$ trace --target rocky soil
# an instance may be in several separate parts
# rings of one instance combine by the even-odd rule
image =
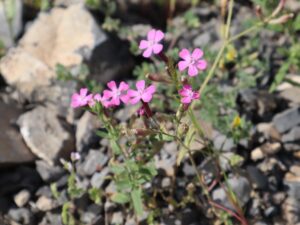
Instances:
[[[68,199],[67,190],[68,174],[59,160],[62,158],[69,160],[70,152],[77,151],[83,156],[75,165],[80,178],[81,188],[86,189],[93,187],[103,190],[104,196],[97,205],[85,194],[77,200],[78,219],[84,224],[123,224],[130,225],[137,224],[136,219],[123,208],[106,198],[116,191],[114,185],[105,178],[111,174],[108,164],[110,159],[108,142],[94,134],[102,126],[91,113],[70,109],[70,97],[78,88],[76,81],[60,81],[56,79],[56,63],[69,67],[74,75],[78,74],[80,64],[84,62],[89,65],[91,73],[90,77],[103,84],[110,79],[132,79],[133,67],[141,62],[141,58],[130,53],[129,44],[116,34],[102,30],[103,16],[95,15],[95,11],[86,9],[79,1],[55,1],[55,6],[47,12],[35,13],[28,17],[30,7],[20,0],[16,0],[17,6],[16,16],[13,21],[13,36],[10,35],[2,4],[0,2],[0,36],[8,50],[0,61],[0,194],[0,224],[23,225],[62,225],[61,212],[63,203]],[[256,88],[240,90],[237,100],[240,112],[253,122],[249,140],[235,144],[233,140],[213,129],[212,141],[220,153],[221,167],[228,172],[228,181],[235,192],[250,224],[260,225],[283,224],[296,225],[300,222],[300,88],[289,83],[282,83],[272,95],[264,87],[265,80],[261,79]],[[185,197],[195,175],[193,168],[186,159],[179,168],[175,167],[178,150],[175,143],[169,142],[164,145],[155,159],[156,167],[160,169],[160,173],[149,186],[148,192],[158,191],[179,201]],[[186,31],[178,40],[178,47],[209,46],[214,49],[218,49],[220,45],[218,11],[216,7],[205,4],[195,10],[203,24],[200,30]],[[190,203],[181,208],[177,208],[163,199],[159,199],[160,209],[160,224],[206,225],[211,223],[201,204],[202,197],[199,193],[195,203]],[[165,27],[153,14],[154,9],[148,1],[138,4],[133,1],[127,1],[124,5],[120,0],[120,17],[123,22],[135,29],[146,30],[151,26]],[[272,50],[276,47],[276,34],[262,29],[260,47],[262,57],[276,58],[276,52]],[[254,15],[253,9],[247,5],[237,5],[232,27],[234,33],[242,29],[239,21]],[[214,161],[209,158],[205,159],[195,155],[198,166],[208,177],[216,173]],[[212,191],[212,199],[229,208],[233,208],[222,188],[217,186]],[[239,171],[231,171],[228,160],[233,153],[240,154],[243,158]],[[129,115],[134,113],[134,109],[126,108],[117,110],[116,115],[120,121],[126,121]],[[296,12],[300,10],[298,1],[290,1],[290,7]],[[286,75],[290,79],[300,83],[300,73]],[[51,188],[55,182],[60,197],[55,197]],[[141,224],[146,224],[146,213],[143,218],[139,218]]]

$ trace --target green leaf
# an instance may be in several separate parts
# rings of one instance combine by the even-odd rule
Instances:
[[[100,189],[96,188],[91,188],[88,190],[89,198],[97,204],[101,203],[102,193],[102,191]]]
[[[111,200],[117,203],[122,204],[128,203],[130,200],[130,199],[129,195],[122,193],[116,193],[112,195]]]
[[[244,160],[245,159],[241,156],[237,154],[235,154],[231,156],[229,160],[230,164],[232,167],[238,166],[242,165],[241,164]]]
[[[109,138],[109,132],[108,134],[107,130],[98,130],[94,133],[97,133],[95,134],[102,138]]]
[[[112,149],[114,154],[116,155],[120,155],[122,152],[122,151],[119,145],[118,145],[116,140],[111,140],[110,143]]]
[[[290,61],[286,61],[286,62],[282,64],[279,70],[275,76],[275,78],[269,90],[269,92],[274,92],[279,84],[283,81],[289,69],[290,65]]]
[[[293,22],[293,27],[295,31],[299,31],[300,29],[300,15],[299,13]]]
[[[50,187],[52,195],[56,198],[54,199],[58,199],[60,195],[60,194],[57,189],[57,184],[55,183],[51,183]]]
[[[125,167],[123,165],[115,164],[111,164],[110,167],[111,171],[115,174],[117,175],[123,173],[125,171]]]
[[[63,204],[62,211],[61,215],[63,224],[66,225],[75,225],[76,223],[74,216],[71,214],[70,209],[72,208],[72,204],[69,202],[67,202]]]
[[[133,189],[131,193],[131,197],[133,204],[135,212],[138,215],[142,215],[143,213],[143,209],[142,196],[142,192],[140,188],[138,189]]]

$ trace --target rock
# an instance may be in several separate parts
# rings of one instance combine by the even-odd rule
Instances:
[[[257,132],[263,134],[264,138],[267,140],[272,140],[279,141],[281,140],[281,136],[279,132],[276,129],[272,123],[258,123],[256,127]]]
[[[273,143],[266,143],[261,146],[254,149],[251,153],[251,158],[254,162],[255,161],[262,159],[266,156],[270,156],[275,154],[280,151],[281,147],[281,144],[277,142]]]
[[[116,225],[123,224],[124,219],[123,217],[123,213],[121,212],[114,212],[112,215],[111,223],[112,225]]]
[[[288,109],[283,112],[278,114],[274,117],[272,121],[275,127],[280,133],[284,133],[287,131],[300,124],[300,108],[298,107],[293,107],[295,108]]]
[[[90,13],[80,3],[66,8],[53,8],[49,13],[41,12],[38,17],[29,28],[21,39],[17,48],[10,50],[8,54],[0,61],[0,71],[7,83],[15,86],[24,94],[29,96],[36,87],[49,85],[51,79],[56,77],[55,70],[55,66],[59,63],[65,66],[70,66],[77,65],[90,58],[94,48],[106,40],[106,36],[99,28]]]
[[[97,223],[96,220],[98,221],[102,221],[103,222],[103,217],[101,215],[102,208],[103,207],[96,204],[91,204],[93,205],[89,205],[85,210],[84,208],[84,212],[81,217],[81,222],[86,223],[84,224],[89,224],[93,225],[102,224],[102,223]],[[97,217],[99,217],[100,215],[100,218]]]
[[[13,220],[20,223],[25,225],[29,225],[32,224],[33,215],[32,214],[29,210],[30,209],[24,208],[20,208],[16,209],[12,208],[8,210],[8,216]]]
[[[155,166],[157,169],[161,169],[165,172],[167,176],[173,177],[175,174],[175,168],[176,160],[176,156],[165,156],[164,158],[160,159],[159,158],[156,154],[154,158]]]
[[[22,27],[22,13],[23,5],[21,0],[5,0],[1,2],[0,7],[0,25],[1,23],[0,30],[0,39],[4,44],[5,47],[8,48],[14,45],[14,39],[18,36],[21,31]],[[10,24],[7,19],[6,12],[9,7],[12,7],[14,12],[14,16],[13,16],[11,24],[11,28],[10,29]]]
[[[264,158],[264,154],[261,148],[259,147],[255,148],[255,149],[251,151],[251,159],[254,161],[256,161]]]
[[[14,197],[14,201],[17,206],[21,208],[22,207],[27,204],[31,196],[31,195],[29,191],[25,189],[26,190],[23,190],[17,193]]]
[[[244,160],[241,156],[232,152],[225,152],[220,154],[219,159],[220,166],[224,171],[228,171],[234,166],[241,166],[243,164]],[[235,165],[232,165],[233,164]]]
[[[13,126],[14,122],[18,117],[21,113],[21,111],[11,104],[5,104],[0,101],[0,116],[1,114],[0,127],[1,130],[0,135],[0,166],[14,164],[25,163],[34,161],[36,157],[31,152],[28,148],[23,141],[21,136],[17,128]]]
[[[47,212],[43,219],[41,223],[38,224],[41,225],[63,225],[61,218],[61,214],[51,213],[53,212]]]
[[[38,104],[43,103],[44,106],[58,115],[62,118],[66,118],[69,123],[74,123],[74,118],[76,115],[74,111],[70,106],[71,98],[72,94],[77,91],[77,85],[75,81],[56,81],[52,82],[50,86],[44,86],[37,88],[33,91],[29,100],[34,104]]]
[[[42,197],[39,197],[36,203],[36,206],[39,210],[44,212],[47,211],[51,210],[56,207],[56,205],[53,199],[49,198],[45,196],[40,196]]]
[[[78,167],[78,172],[83,175],[91,176],[92,175],[98,170],[100,170],[105,166],[108,161],[108,156],[102,153],[101,151],[97,150],[90,150],[83,163],[83,164]]]
[[[247,166],[247,169],[246,169],[249,176],[249,178],[251,182],[252,185],[253,183],[254,188],[263,189],[261,190],[266,190],[268,187],[268,180],[267,178],[257,167],[253,166]]]
[[[67,129],[71,130],[66,124],[62,125],[56,115],[51,111],[44,107],[39,106],[31,111],[27,112],[19,117],[18,122],[19,127],[20,125],[20,130],[25,142],[33,153],[39,157],[43,159],[52,165],[54,161],[61,157],[65,157],[70,155],[70,152],[74,150],[74,141],[72,136]]]
[[[284,148],[289,151],[296,151],[300,150],[300,126],[295,126],[297,127],[292,128],[288,133],[282,136],[282,141],[284,145]]]
[[[226,152],[230,151],[235,148],[235,143],[234,145],[233,139],[229,138],[224,135],[217,132],[214,132],[213,137],[213,143],[215,148],[221,151],[225,151]]]
[[[228,179],[228,182],[234,193],[235,193],[241,207],[244,207],[248,200],[249,202],[251,189],[249,181],[245,177],[239,176],[235,176]],[[213,191],[212,196],[212,197],[214,201],[218,201],[223,205],[233,210],[235,210],[233,206],[230,202],[226,195],[226,192],[220,187]]]
[[[81,151],[87,150],[92,146],[99,142],[100,137],[96,135],[96,131],[100,126],[101,128],[101,123],[98,118],[94,115],[87,111],[83,115],[80,119],[77,124],[76,135],[76,148],[78,152],[83,152]]]
[[[284,89],[279,95],[284,99],[288,101],[290,101],[290,106],[299,106],[300,102],[300,99],[297,97],[300,96],[300,88],[298,87],[292,87],[290,88]]]
[[[65,170],[61,167],[59,166],[49,165],[46,161],[42,160],[38,160],[34,163],[36,164],[36,169],[39,174],[43,180],[43,181],[48,182],[52,182],[59,179],[63,175],[65,174]]]
[[[275,89],[278,91],[283,91],[294,87],[294,85],[289,82],[283,82]],[[300,83],[300,76],[297,74],[287,74],[285,77],[285,78],[297,83]],[[295,0],[293,0],[288,1],[291,2]]]
[[[107,177],[110,171],[108,167],[106,167],[100,172],[98,172],[94,173],[91,179],[91,183],[92,187],[97,188],[101,188],[105,182],[106,181],[106,175]]]

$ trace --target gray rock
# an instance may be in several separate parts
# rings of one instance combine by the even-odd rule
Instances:
[[[111,224],[114,225],[118,225],[123,224],[124,219],[123,217],[123,213],[121,212],[114,212],[112,215]]]
[[[78,172],[83,175],[87,175],[90,176],[94,174],[97,170],[101,170],[106,164],[108,161],[108,156],[107,156],[100,151],[98,150],[90,150],[83,163],[79,166],[78,167]]]
[[[16,164],[30,162],[34,161],[36,157],[31,152],[28,148],[23,141],[21,136],[17,128],[13,126],[13,124],[21,113],[22,112],[13,105],[3,104],[5,103],[0,102],[0,116],[1,114],[0,127],[1,130],[0,135],[0,166],[12,164]]]
[[[295,151],[300,150],[300,126],[298,126],[293,128],[288,132],[288,133],[282,136],[282,141],[284,145],[284,148],[289,151]]]
[[[213,143],[215,148],[219,150],[227,152],[228,151],[230,151],[235,148],[235,143],[234,145],[233,139],[229,138],[224,135],[217,132],[214,132],[213,137]]]
[[[83,223],[87,224],[95,225],[100,224],[96,222],[98,221],[102,221],[103,219],[102,215],[101,217],[102,206],[96,204],[92,204],[87,207],[84,212],[81,216],[81,222],[85,222]],[[100,218],[97,217],[101,216],[100,217]]]
[[[55,66],[59,63],[65,66],[72,66],[81,64],[85,60],[89,60],[95,47],[104,42],[107,38],[104,32],[98,26],[90,13],[86,10],[82,4],[78,4],[63,8],[53,8],[49,13],[45,12],[41,12],[37,18],[32,24],[19,42],[19,46],[12,50],[0,60],[0,71],[7,83],[16,86],[24,95],[29,96],[37,87],[50,85],[50,80],[56,77],[55,70]],[[80,20],[73,19],[80,18]]]
[[[242,208],[249,201],[250,197],[251,187],[249,182],[247,178],[240,176],[235,176],[228,179],[228,182],[233,191],[236,195],[238,201]],[[212,196],[212,197],[214,201],[218,201],[223,205],[233,210],[235,209],[227,197],[226,194],[225,190],[220,187],[213,191]]]
[[[8,216],[13,220],[22,224],[27,225],[32,224],[33,215],[32,214],[29,210],[30,209],[24,208],[20,208],[16,209],[12,208],[8,210]]]
[[[61,214],[56,214],[51,212],[47,212],[43,219],[41,223],[38,224],[41,225],[63,225],[61,218]]]
[[[284,133],[287,131],[300,124],[300,108],[298,107],[294,107],[276,115],[273,119],[273,121],[272,121],[275,127],[280,133]]]
[[[106,181],[106,177],[109,173],[110,172],[108,167],[106,167],[100,172],[98,172],[94,173],[91,179],[91,183],[92,187],[97,188],[101,188],[105,182]]]
[[[65,157],[70,155],[70,152],[74,150],[74,141],[72,136],[66,128],[69,128],[66,123],[62,125],[56,115],[51,111],[44,107],[39,106],[31,111],[27,112],[19,117],[18,122],[22,136],[23,136],[24,140],[32,152],[39,157],[51,164],[60,157]]]
[[[14,196],[14,200],[15,204],[19,207],[22,207],[27,204],[31,196],[31,195],[29,191],[25,189],[26,190],[22,190],[15,195]]]
[[[13,46],[14,42],[14,38],[18,36],[21,31],[22,27],[22,13],[23,5],[21,0],[5,0],[0,2],[0,25],[1,23],[0,30],[0,39],[4,44],[6,48]],[[14,13],[14,15],[12,19],[12,23],[10,24],[7,19],[6,13],[7,9],[11,8],[11,6]]]
[[[279,95],[284,99],[290,101],[290,105],[292,106],[296,106],[300,104],[300,98],[297,96],[300,96],[300,88],[298,87],[290,87],[292,88],[283,89],[285,90],[281,91]]]
[[[38,160],[34,163],[36,164],[36,169],[37,171],[41,177],[45,182],[51,182],[57,180],[65,174],[65,170],[61,167],[59,166],[49,165],[46,161],[42,160]]]
[[[220,166],[224,171],[228,171],[230,170],[232,166],[241,166],[243,164],[244,160],[241,156],[232,152],[226,152],[221,154],[220,153],[219,160]],[[234,161],[235,159],[233,158],[239,159],[239,161]],[[231,163],[236,163],[235,165],[231,165]]]
[[[96,132],[97,128],[101,127],[101,124],[98,118],[94,115],[93,115],[89,112],[85,112],[78,122],[77,124],[76,135],[76,148],[78,152],[81,152],[88,149],[91,146],[99,141],[99,137],[96,134]]]

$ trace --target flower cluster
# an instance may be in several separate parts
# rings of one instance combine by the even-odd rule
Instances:
[[[115,81],[111,81],[107,83],[108,89],[104,90],[102,95],[98,93],[94,94],[88,94],[88,90],[85,88],[80,89],[80,93],[73,93],[71,100],[71,107],[75,108],[87,106],[93,107],[97,102],[101,104],[106,108],[118,106],[123,102],[125,104],[136,104],[140,101],[147,103],[151,101],[154,93],[155,93],[156,89],[154,85],[151,85],[147,87],[144,80],[136,81],[136,90],[132,89],[129,89],[129,85],[127,83],[122,81],[118,87]]]
[[[144,80],[136,81],[136,89],[130,89],[128,83],[121,81],[118,87],[115,81],[111,81],[107,83],[108,89],[104,90],[102,94],[98,93],[94,94],[88,93],[87,88],[82,88],[79,93],[75,93],[72,95],[71,106],[74,108],[82,107],[86,106],[93,107],[97,102],[101,104],[106,108],[118,106],[122,103],[127,104],[137,104],[138,102],[147,103],[151,101],[156,89],[154,85],[151,85],[147,87]],[[178,64],[179,71],[181,72],[187,69],[187,74],[192,77],[196,76],[201,71],[205,70],[207,66],[206,60],[202,59],[204,54],[202,50],[197,48],[191,52],[187,49],[183,49],[179,52],[179,56],[181,59]],[[144,51],[143,56],[147,58],[154,54],[159,54],[163,58],[167,58],[162,52],[164,46],[160,43],[166,35],[160,30],[151,29],[147,35],[147,40],[141,40],[139,46],[140,49]],[[185,83],[180,91],[179,89],[179,94],[181,97],[181,103],[187,105],[200,97],[198,92],[193,91],[191,86]],[[138,112],[141,116],[143,113],[143,107]]]

